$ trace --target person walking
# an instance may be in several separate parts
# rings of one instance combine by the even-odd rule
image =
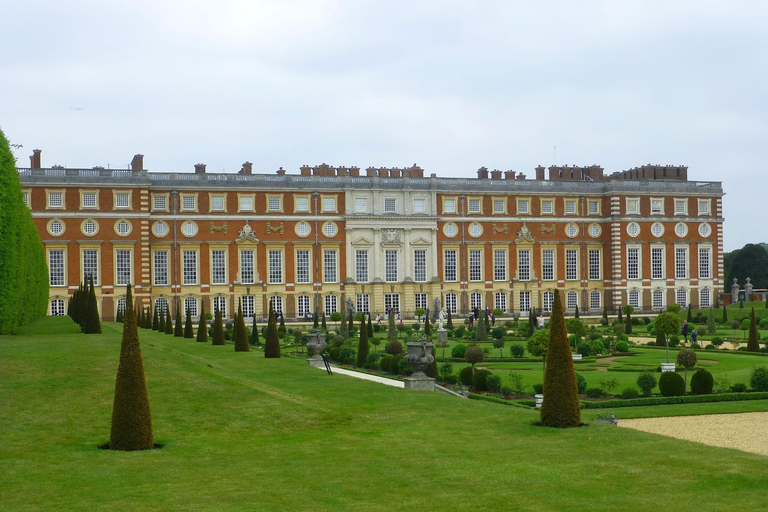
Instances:
[[[682,332],[683,337],[684,335],[685,344],[689,343],[688,342],[689,327],[687,321],[683,321]]]
[[[694,328],[691,332],[692,344],[696,344],[697,342],[697,337],[698,335],[696,329]]]

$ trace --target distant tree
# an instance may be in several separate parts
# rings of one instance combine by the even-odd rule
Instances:
[[[529,338],[533,335],[536,329],[535,327],[535,323],[534,314],[533,312],[529,310],[528,320],[527,325],[526,337]]]
[[[623,319],[622,310],[620,306],[618,313],[618,322],[622,324],[623,324]]]
[[[277,330],[277,323],[274,310],[270,302],[268,321],[265,343],[265,358],[280,358],[281,354],[279,338]]]
[[[475,334],[475,339],[478,341],[487,341],[488,339],[487,331],[486,326],[486,315],[485,311],[482,311],[478,320],[476,329]]]
[[[545,398],[540,411],[543,426],[562,428],[577,427],[581,423],[580,404],[578,394],[578,385],[568,340],[563,309],[559,291],[555,291],[550,322],[550,337],[544,381],[543,390]]]
[[[683,348],[678,352],[677,357],[677,364],[685,368],[685,374],[684,381],[687,390],[687,373],[689,369],[694,368],[697,363],[697,356],[695,351],[687,348]]]
[[[360,333],[358,346],[357,353],[357,357],[356,366],[361,367],[365,364],[369,353],[368,332],[366,324],[365,318],[364,316],[360,323]]]
[[[723,308],[723,317],[722,322],[723,324],[727,324],[728,322],[728,318],[726,306],[724,303]]]
[[[587,329],[586,324],[579,319],[574,317],[565,321],[567,332],[576,336],[574,343],[574,350],[578,349],[578,344],[587,333]],[[570,347],[570,341],[569,344]]]
[[[186,316],[184,332],[184,338],[194,338],[194,332],[189,307],[186,311]]]
[[[759,342],[759,338],[757,329],[757,325],[754,308],[752,306],[751,311],[749,329],[748,341],[747,346],[747,351],[752,352],[760,352]]]
[[[687,314],[687,319],[686,319],[688,323],[692,323],[692,306],[689,302]]]
[[[393,312],[388,313],[388,341],[397,340],[397,331],[395,323],[395,316]]]
[[[237,334],[234,340],[234,347],[236,352],[247,352],[250,350],[248,340],[247,331],[242,310],[242,301],[240,301],[238,307],[237,317],[235,321],[237,326],[236,330]]]
[[[369,313],[365,316],[367,316],[367,332],[369,340],[373,339],[374,334],[372,322],[370,313]]]
[[[115,392],[111,422],[110,445],[111,450],[130,451],[152,449],[154,444],[151,415],[142,357],[130,284],[128,284],[126,294],[126,312],[123,327],[119,364],[115,386]]]
[[[577,304],[575,307],[574,316],[574,318],[579,319],[579,309]]]
[[[549,329],[541,329],[534,332],[534,334],[529,337],[527,345],[528,352],[534,357],[542,357],[542,368],[543,374],[546,367],[546,357],[550,340],[550,333]]]
[[[496,337],[494,334],[493,341],[493,347],[499,349],[500,351],[500,357],[503,357],[503,349],[505,345],[505,341],[503,337]],[[497,327],[498,328],[494,328],[494,331],[499,328]]]
[[[607,325],[609,323],[608,316],[607,308],[604,304],[603,311],[603,313],[602,318],[604,319],[604,323]]]
[[[647,397],[651,395],[653,389],[657,384],[656,378],[654,376],[650,371],[644,371],[638,378],[636,382],[638,386],[643,391],[643,395]]]
[[[452,330],[454,329],[452,321],[451,310],[452,309],[448,308],[447,313],[447,327]]]
[[[724,290],[729,293],[734,278],[737,278],[739,283],[744,283],[747,277],[751,278],[752,285],[756,288],[768,288],[768,252],[764,248],[757,244],[747,244],[736,252],[735,256],[731,260],[726,253],[724,262],[726,274]]]
[[[382,342],[381,338],[375,336],[371,336],[370,338],[369,336],[369,343],[374,346],[374,352],[377,352],[377,348]]]

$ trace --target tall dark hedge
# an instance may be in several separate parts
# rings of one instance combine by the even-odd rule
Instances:
[[[89,276],[89,291],[88,293],[84,319],[83,333],[88,334],[100,334],[102,331],[100,321],[97,301],[94,288],[93,277]]]
[[[235,346],[235,351],[247,352],[250,350],[248,340],[247,332],[242,311],[242,303],[240,302],[239,304],[237,317],[235,321],[237,328],[236,336],[234,340]]]
[[[21,189],[21,185],[13,156],[4,133],[0,129],[0,334],[13,334],[17,327],[30,322],[47,313],[48,293],[49,278],[45,252],[29,209],[24,204]]]
[[[187,309],[186,313],[186,317],[184,331],[184,338],[190,338],[188,339],[194,338],[194,333],[193,326],[189,309]]]
[[[280,358],[281,356],[279,338],[277,330],[277,323],[274,310],[270,302],[269,313],[265,344],[265,358]]]
[[[159,332],[164,333],[165,333],[165,313],[161,310],[159,311],[158,330]]]
[[[374,333],[371,319],[371,315],[369,312],[367,315],[367,330],[368,338],[370,339],[372,338]]]
[[[544,401],[541,408],[541,421],[544,426],[561,428],[576,427],[580,424],[581,420],[577,381],[565,323],[564,313],[559,291],[555,291],[550,322],[550,339],[547,352],[543,391],[544,395]]]
[[[747,351],[752,352],[759,352],[760,350],[755,313],[754,306],[751,310],[749,332],[747,347]]]
[[[126,295],[126,312],[124,322],[119,364],[116,381],[111,425],[110,448],[114,450],[130,451],[152,449],[154,445],[150,406],[147,392],[146,381],[130,284],[128,284]]]
[[[217,308],[215,309],[213,325],[212,342],[213,345],[225,345],[224,331],[222,315],[220,310]]]
[[[208,339],[207,324],[205,317],[205,310],[204,303],[201,299],[201,305],[199,317],[199,323],[198,330],[196,336],[196,341],[198,342],[207,343]]]
[[[154,308],[153,306],[152,324],[151,328],[156,331],[159,330],[159,319],[158,308],[156,305]]]
[[[252,331],[251,335],[250,344],[253,346],[257,346],[259,343],[259,338],[258,329],[256,321],[255,316],[253,318],[252,327]]]
[[[357,354],[356,366],[361,367],[365,364],[367,358],[369,353],[369,347],[367,326],[366,325],[365,316],[361,319],[360,328],[360,333]]]
[[[170,311],[170,307],[166,310],[165,327],[165,334],[171,335],[174,334],[174,328],[171,317]]]

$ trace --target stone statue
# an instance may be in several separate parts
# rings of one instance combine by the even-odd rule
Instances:
[[[354,306],[354,304],[351,298],[347,298],[346,303],[347,307],[347,311],[352,313],[353,317],[356,313],[356,310]]]
[[[444,323],[446,316],[446,314],[445,309],[441,308],[438,315],[439,323],[439,324],[438,330],[444,330]]]
[[[435,298],[433,302],[433,306],[434,306],[433,310],[434,314],[438,314],[440,312],[441,308],[441,303],[440,298]]]

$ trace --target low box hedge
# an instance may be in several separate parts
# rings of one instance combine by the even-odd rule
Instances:
[[[525,403],[529,401],[518,401],[507,400],[493,396],[479,394],[473,393],[469,393],[468,398],[470,399],[491,402],[509,406],[525,408],[528,409],[535,406],[535,401],[530,401],[530,406]]]
[[[581,401],[582,409],[616,408],[626,407],[677,404],[738,401],[768,399],[768,392],[752,392],[750,393],[726,393],[702,395],[690,395],[671,397],[653,397],[621,400],[595,401]]]

